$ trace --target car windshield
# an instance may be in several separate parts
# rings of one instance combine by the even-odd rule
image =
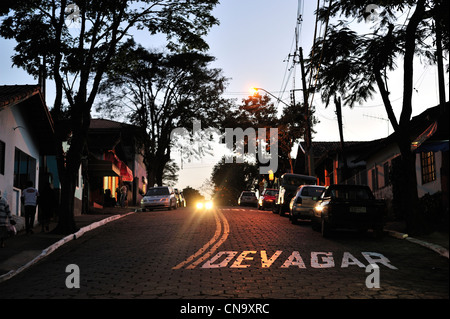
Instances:
[[[242,196],[256,196],[255,193],[251,192],[243,192]]]
[[[146,196],[156,196],[165,195],[169,195],[169,191],[168,188],[152,188],[147,191]]]
[[[373,199],[373,195],[365,188],[351,188],[347,189],[335,189],[331,190],[331,197],[336,199],[349,200],[362,200]]]
[[[302,196],[319,197],[322,193],[324,189],[323,187],[303,187],[301,193]]]
[[[276,196],[278,192],[276,191],[278,190],[267,190],[264,195],[272,196]]]
[[[286,186],[297,186],[297,187],[301,185],[310,185],[315,184],[316,180],[313,178],[305,177],[301,176],[289,175],[288,176],[284,176],[283,179],[282,184]]]

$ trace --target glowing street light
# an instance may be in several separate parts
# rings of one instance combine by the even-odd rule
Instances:
[[[250,93],[251,91],[252,95],[256,95],[256,94],[259,90],[263,91],[273,97],[278,101],[289,107],[289,105],[274,95],[268,91],[262,88],[256,88],[252,87],[250,90]]]

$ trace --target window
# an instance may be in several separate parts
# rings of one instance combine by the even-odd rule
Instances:
[[[21,149],[15,148],[14,167],[14,187],[24,189],[27,181],[31,181],[35,182],[36,176],[36,159],[28,155],[20,150]]]
[[[433,181],[436,180],[436,174],[435,165],[434,152],[422,152],[421,155],[421,164],[422,180],[422,184],[425,184]]]
[[[6,156],[5,152],[6,146],[4,142],[0,140],[0,174],[3,175],[4,175],[5,171],[5,156]]]

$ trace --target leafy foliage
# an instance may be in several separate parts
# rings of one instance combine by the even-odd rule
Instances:
[[[211,175],[211,181],[215,186],[214,201],[220,205],[235,205],[241,192],[245,190],[253,190],[258,180],[259,173],[257,165],[246,162],[242,163],[225,163],[224,158],[222,161],[216,164]]]
[[[156,52],[149,51],[129,40],[119,49],[116,58],[112,60],[112,65],[106,80],[100,88],[102,99],[97,105],[97,111],[109,113],[124,117],[128,121],[142,129],[143,156],[147,169],[150,184],[162,182],[161,176],[164,166],[170,159],[170,149],[173,145],[179,148],[186,146],[185,155],[194,156],[203,154],[194,154],[195,149],[191,142],[192,137],[188,130],[187,141],[180,141],[176,145],[171,135],[173,129],[183,127],[189,128],[196,119],[200,120],[204,125],[213,127],[218,125],[226,110],[227,103],[221,96],[227,79],[221,75],[221,70],[210,68],[209,65],[214,59],[210,56],[197,52],[170,53]],[[183,142],[192,144],[187,146]]]
[[[398,170],[401,188],[395,188],[395,195],[406,218],[410,233],[420,233],[420,228],[423,228],[423,214],[419,211],[415,165],[415,155],[411,151],[411,127],[414,57],[419,57],[424,63],[437,63],[436,45],[437,35],[441,35],[443,51],[448,55],[449,47],[449,1],[433,0],[391,0],[383,1],[377,5],[376,19],[373,19],[368,32],[357,32],[351,29],[348,19],[361,23],[373,13],[366,9],[370,6],[374,6],[370,0],[356,1],[351,0],[333,1],[329,0],[318,10],[318,17],[323,22],[333,21],[323,38],[317,40],[311,51],[308,68],[317,78],[316,90],[321,93],[323,101],[328,105],[331,98],[341,96],[344,104],[352,107],[380,93],[388,116],[395,132],[394,136],[401,153],[401,170]],[[390,98],[389,79],[390,72],[399,69],[398,61],[402,61],[403,83],[402,109],[398,120],[394,113]]]
[[[87,132],[89,128],[91,110],[104,76],[109,70],[112,60],[121,44],[132,38],[132,29],[145,30],[149,35],[158,33],[167,35],[169,49],[180,52],[185,52],[192,49],[205,50],[209,47],[202,38],[217,21],[210,13],[219,0],[142,0],[138,1],[126,0],[95,1],[75,0],[70,3],[65,0],[19,0],[2,3],[0,14],[3,18],[0,27],[0,35],[5,38],[17,40],[15,52],[12,58],[13,64],[24,69],[36,77],[39,73],[42,58],[45,62],[46,75],[55,82],[56,92],[53,111],[59,142],[57,153],[59,176],[62,184],[61,191],[61,206],[58,222],[58,232],[69,233],[76,229],[73,216],[73,200],[77,175],[81,160],[86,151]],[[66,155],[62,150],[62,143],[66,137],[67,130],[72,133],[71,146]],[[62,117],[64,100],[68,104],[67,111]],[[71,24],[76,21],[76,25]]]

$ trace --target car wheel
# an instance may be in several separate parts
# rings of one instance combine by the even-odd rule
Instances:
[[[318,231],[320,230],[319,223],[313,218],[311,221],[311,226],[314,231]]]
[[[146,208],[142,208],[142,212],[145,212],[146,210]]]
[[[298,222],[297,218],[296,218],[291,214],[289,214],[289,218],[291,223],[294,225],[298,224]]]
[[[321,225],[321,233],[324,238],[328,237],[330,236],[330,232],[331,232],[330,228],[327,222],[323,219],[322,218]]]

